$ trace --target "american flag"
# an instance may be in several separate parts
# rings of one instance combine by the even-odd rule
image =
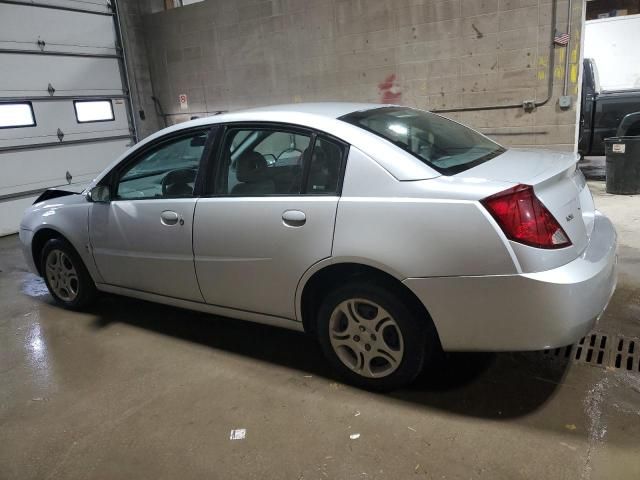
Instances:
[[[554,38],[554,44],[557,45],[562,46],[566,46],[568,43],[570,38],[568,33],[561,33],[556,31]]]

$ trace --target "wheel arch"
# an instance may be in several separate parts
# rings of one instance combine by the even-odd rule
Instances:
[[[394,290],[410,307],[418,316],[422,316],[435,330],[435,326],[427,308],[409,288],[402,283],[402,277],[391,269],[358,259],[346,259],[339,261],[329,259],[318,263],[307,272],[300,283],[296,297],[296,310],[297,318],[302,321],[305,332],[315,333],[316,321],[315,315],[324,297],[338,283],[358,278],[383,284]]]
[[[31,253],[35,267],[40,275],[42,276],[40,257],[45,244],[51,239],[58,238],[67,242],[74,250],[79,257],[85,264],[86,268],[86,262],[68,235],[58,229],[47,224],[35,231],[31,243]]]
[[[70,243],[67,237],[58,230],[47,225],[37,230],[34,234],[31,243],[31,253],[35,267],[40,275],[42,275],[40,257],[45,244],[50,240],[56,238],[60,238],[65,240]]]

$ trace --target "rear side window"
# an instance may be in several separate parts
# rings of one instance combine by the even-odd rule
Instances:
[[[306,193],[316,195],[333,195],[337,194],[342,160],[344,156],[344,147],[334,141],[321,137],[317,137],[313,149],[310,164]]]
[[[384,107],[351,113],[339,119],[371,132],[385,139],[414,156],[435,170],[445,175],[452,175],[469,169],[505,152],[503,147],[471,129],[440,116],[420,110],[402,107]]]
[[[235,128],[228,131],[225,138],[220,159],[220,169],[215,190],[217,194],[235,196],[288,195],[300,194],[302,185],[304,160],[309,148],[311,137],[307,134],[284,129],[258,128]]]
[[[22,102],[18,103],[0,103],[0,128],[14,128],[35,126],[36,124],[32,106],[30,102]]]

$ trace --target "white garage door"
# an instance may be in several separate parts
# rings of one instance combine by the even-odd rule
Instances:
[[[0,236],[16,232],[23,212],[44,189],[58,187],[79,190],[107,165],[135,141],[135,127],[131,116],[117,22],[111,2],[104,0],[46,0],[26,1],[0,0]]]

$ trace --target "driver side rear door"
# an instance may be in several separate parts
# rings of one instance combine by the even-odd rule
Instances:
[[[195,275],[192,246],[192,224],[196,198],[194,193],[198,175],[209,144],[215,130],[208,127],[183,132],[160,139],[117,166],[109,177],[109,183],[111,199],[109,203],[93,203],[90,212],[89,226],[90,241],[95,262],[105,284],[187,300],[203,301]]]
[[[206,303],[218,306],[295,320],[295,293],[300,279],[314,263],[331,256],[334,227],[348,145],[336,138],[293,125],[266,124],[229,124],[222,133],[215,167],[195,210],[193,249],[198,281]]]

